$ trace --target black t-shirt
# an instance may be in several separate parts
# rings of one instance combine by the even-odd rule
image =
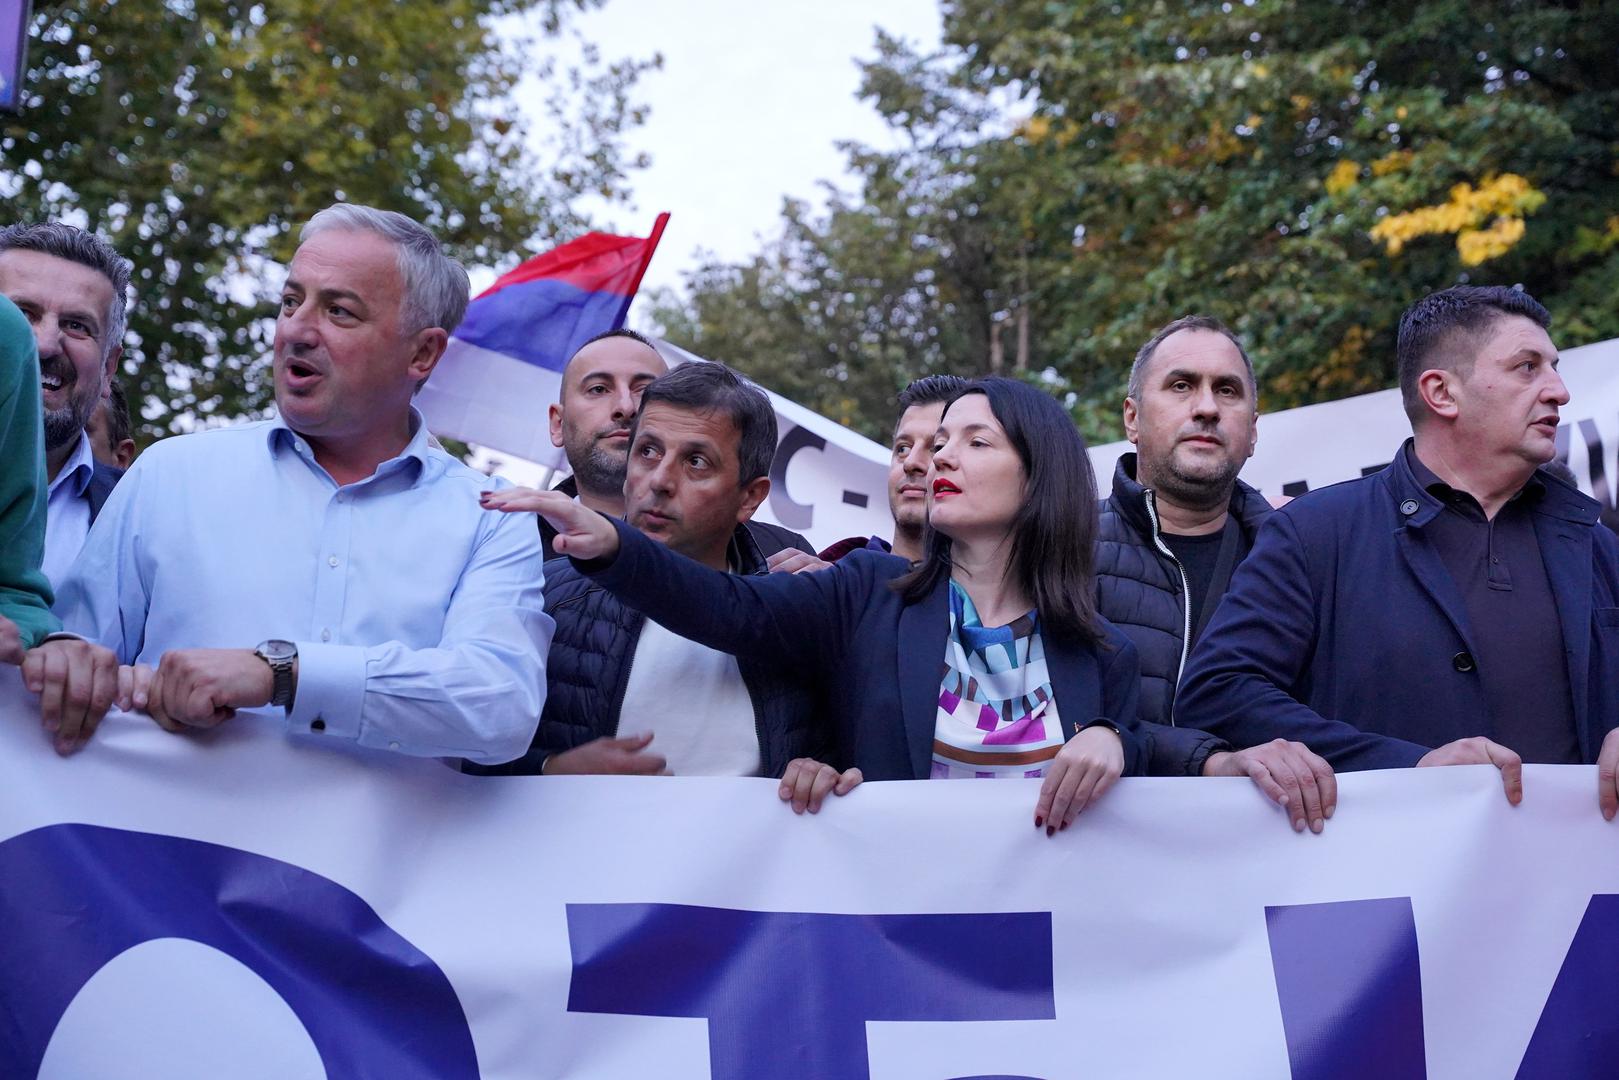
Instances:
[[[1216,606],[1229,583],[1231,570],[1247,553],[1247,545],[1235,520],[1228,517],[1223,530],[1203,535],[1183,535],[1161,534],[1166,545],[1180,562],[1186,573],[1191,626],[1194,632],[1194,643],[1204,624],[1205,612]],[[1210,595],[1219,566],[1222,544],[1228,532],[1232,532],[1235,549],[1219,583],[1218,595]]]

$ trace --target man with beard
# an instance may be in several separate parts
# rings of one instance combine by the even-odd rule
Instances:
[[[42,570],[53,584],[59,584],[76,558],[95,519],[123,471],[97,462],[85,429],[105,393],[120,358],[130,277],[129,264],[101,238],[70,225],[49,222],[33,225],[13,225],[0,231],[0,291],[18,306],[32,325],[38,352],[44,412],[44,442],[47,483],[47,534]]]
[[[1251,361],[1233,333],[1215,318],[1192,314],[1165,325],[1139,350],[1131,369],[1123,413],[1126,435],[1138,451],[1122,455],[1116,465],[1111,495],[1102,502],[1097,557],[1099,611],[1132,639],[1140,655],[1142,683],[1141,717],[1153,739],[1148,771],[1157,775],[1246,775],[1290,811],[1294,827],[1319,830],[1332,805],[1330,768],[1300,744],[1277,741],[1235,755],[1205,732],[1174,726],[1175,695],[1191,646],[1197,641],[1270,508],[1263,495],[1236,478],[1257,443],[1257,388]]]
[[[575,498],[581,504],[609,516],[621,518],[625,515],[625,484],[631,428],[644,388],[670,368],[647,337],[623,327],[596,336],[580,347],[564,367],[559,401],[548,408],[549,431],[553,445],[563,449],[572,473],[553,488]],[[767,556],[786,548],[812,550],[808,540],[786,529],[759,521],[744,525]],[[543,517],[537,517],[546,560],[555,557],[552,545],[555,532]]]

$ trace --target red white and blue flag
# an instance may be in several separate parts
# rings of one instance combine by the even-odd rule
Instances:
[[[563,368],[574,352],[592,337],[621,326],[670,215],[660,213],[649,237],[629,237],[593,232],[518,265],[472,300],[440,363],[416,401],[432,431],[551,466],[562,464],[562,451],[550,444],[545,408],[558,399]]]

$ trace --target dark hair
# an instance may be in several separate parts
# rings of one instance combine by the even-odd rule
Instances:
[[[683,363],[648,383],[643,391],[631,432],[632,443],[648,407],[658,402],[682,409],[721,412],[729,418],[738,432],[739,487],[768,474],[777,445],[777,424],[774,410],[767,395],[752,382],[722,363],[695,360]]]
[[[1250,394],[1257,403],[1257,382],[1252,361],[1240,340],[1226,325],[1214,317],[1200,314],[1191,314],[1174,320],[1160,328],[1138,351],[1132,364],[1127,385],[1127,396],[1139,403],[1143,387],[1144,371],[1160,344],[1170,336],[1184,330],[1202,330],[1222,334],[1236,347],[1247,371]]]
[[[938,403],[948,403],[968,385],[968,380],[959,376],[942,374],[922,377],[911,382],[897,395],[897,403],[900,414],[913,407]]]
[[[105,240],[93,233],[62,222],[49,221],[35,224],[14,224],[0,229],[0,253],[13,250],[35,251],[80,264],[99,272],[112,284],[114,298],[109,312],[103,349],[104,354],[121,341],[127,322],[127,295],[131,280],[131,265]]]
[[[1468,376],[1475,358],[1470,347],[1489,326],[1503,316],[1523,316],[1545,329],[1550,324],[1550,312],[1520,288],[1499,286],[1457,286],[1422,297],[1404,312],[1399,323],[1397,346],[1398,374],[1403,406],[1414,426],[1427,416],[1418,388],[1418,381],[1423,371],[1440,368]]]
[[[1026,494],[1011,526],[1011,553],[1006,573],[1033,601],[1043,630],[1095,645],[1104,638],[1095,600],[1094,553],[1098,530],[1098,501],[1093,471],[1083,438],[1062,406],[1049,395],[1019,381],[1003,377],[987,377],[969,382],[952,398],[945,411],[967,394],[983,394],[1018,455],[1026,477]],[[907,603],[920,602],[951,574],[951,540],[928,525],[924,530],[924,556],[915,569],[892,583]]]
[[[119,382],[114,378],[110,383],[110,395],[105,404],[107,419],[108,441],[114,450],[121,441],[133,438],[131,417],[126,396]]]
[[[647,336],[629,328],[621,327],[597,334],[586,341],[575,351],[575,355],[590,345],[603,340],[614,338],[625,338],[635,341],[656,351],[656,346]]]

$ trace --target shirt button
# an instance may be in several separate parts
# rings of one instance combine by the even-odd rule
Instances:
[[[389,744],[389,749],[393,751],[398,751],[400,748],[400,743],[396,741],[391,741]]]
[[[332,635],[329,628],[323,628],[320,634],[321,642],[330,642]]]
[[[1406,499],[1400,505],[1400,511],[1403,515],[1408,516],[1414,515],[1420,508],[1419,503],[1413,499]]]
[[[1467,673],[1473,671],[1475,667],[1474,658],[1466,651],[1462,651],[1455,654],[1452,659],[1452,663],[1455,670],[1461,673]]]
[[[337,556],[334,555],[329,557],[328,562],[328,566],[335,568],[339,565],[339,560]]]
[[[322,718],[318,717],[311,721],[310,727],[311,731],[318,732],[324,732],[326,725]]]

